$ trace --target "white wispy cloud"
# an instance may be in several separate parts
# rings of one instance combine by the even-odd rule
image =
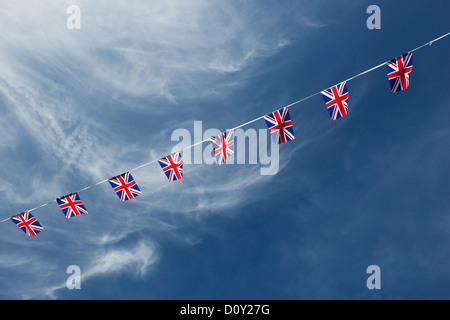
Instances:
[[[158,256],[155,251],[153,245],[140,240],[134,247],[123,249],[117,249],[111,248],[107,249],[97,250],[91,253],[89,262],[85,262],[89,265],[80,270],[81,273],[79,278],[81,290],[83,289],[83,283],[92,277],[101,276],[109,276],[120,273],[125,271],[135,278],[141,278],[145,276],[151,266],[157,262]],[[60,290],[68,290],[66,281],[59,284],[47,286],[44,283],[41,288],[37,288],[33,291],[30,290],[28,298],[32,299],[44,295],[50,299],[57,299],[60,294]]]
[[[37,2],[18,0],[2,4],[0,12],[0,109],[5,116],[0,119],[0,151],[7,155],[0,162],[5,172],[0,192],[5,201],[1,206],[7,216],[16,213],[7,211],[41,204],[75,188],[104,179],[116,170],[131,168],[144,162],[149,155],[153,159],[162,155],[159,150],[169,150],[170,128],[183,127],[189,120],[172,117],[181,100],[212,95],[219,98],[238,87],[250,76],[246,71],[291,44],[292,38],[300,38],[293,28],[285,29],[283,23],[289,8],[259,8],[257,2],[165,1],[55,1],[45,0]],[[143,228],[164,230],[193,246],[203,240],[193,235],[180,234],[179,230],[185,219],[199,219],[214,208],[225,211],[248,201],[245,191],[272,177],[260,176],[258,165],[249,169],[238,165],[233,176],[220,175],[223,183],[217,184],[217,177],[204,177],[201,166],[187,166],[190,179],[198,179],[198,184],[175,185],[167,183],[157,164],[136,173],[137,182],[152,196],[147,200],[144,196],[130,207],[122,207],[120,221],[94,216],[93,218],[101,227],[80,223],[84,233],[82,239],[60,222],[47,219],[54,236],[41,241],[50,247],[44,254],[37,253],[23,242],[14,243],[30,256],[21,259],[7,251],[2,254],[0,268],[5,270],[20,266],[28,266],[23,282],[33,279],[33,272],[48,270],[49,274],[36,282],[39,288],[31,288],[22,283],[3,295],[25,298],[38,297],[43,291],[54,298],[65,284],[53,284],[51,272],[62,267],[55,257],[58,251],[57,239],[66,245],[72,242],[79,261],[84,262],[83,278],[87,279],[106,274],[125,272],[143,278],[159,258],[158,251],[152,242],[135,241],[132,246],[112,247]],[[125,117],[135,111],[143,118],[151,119],[157,114],[171,124],[157,132],[150,125],[132,137],[124,133],[134,133],[135,125]],[[81,30],[67,30],[66,25],[66,8],[74,3],[81,7]],[[296,13],[294,27],[314,28],[321,27]],[[117,209],[115,203],[88,207],[107,214]],[[98,191],[96,201],[106,203],[111,199]],[[167,219],[166,213],[184,215],[182,219]],[[144,222],[136,212],[152,213]],[[13,287],[7,278],[0,280],[8,289]],[[288,153],[279,170],[290,160]],[[80,249],[95,244],[92,250],[84,251]],[[11,243],[3,239],[4,248]],[[227,79],[231,73],[240,76]],[[172,196],[178,186],[177,197]]]
[[[100,274],[102,275],[110,273],[115,273],[127,268],[131,269],[134,274],[141,277],[145,275],[149,267],[157,261],[157,256],[153,248],[144,242],[141,242],[131,249],[121,249],[119,250],[113,249],[99,255],[93,259],[93,265],[83,274],[86,278]]]

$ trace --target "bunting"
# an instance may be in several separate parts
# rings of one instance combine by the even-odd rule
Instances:
[[[77,192],[73,193],[57,199],[57,202],[60,208],[67,219],[84,214],[88,214],[88,213],[81,200]]]
[[[182,157],[180,152],[176,152],[176,153],[167,156],[159,160],[159,163],[163,171],[166,175],[169,181],[170,182],[178,180],[182,178],[183,176],[183,164]]]
[[[295,139],[294,134],[293,125],[290,116],[289,111],[287,107],[286,107],[279,110],[275,111],[270,114],[266,115],[264,118],[268,127],[270,133],[271,133],[273,140],[275,144],[279,144],[294,140]]]
[[[349,96],[347,86],[345,81],[341,83],[332,87],[321,92],[324,99],[332,121],[342,117],[346,116],[348,112],[348,106],[347,101]]]
[[[225,162],[228,158],[234,154],[234,133],[233,129],[228,131],[220,134],[216,137],[211,137],[211,141],[213,146],[213,150],[216,162],[219,166]]]
[[[43,230],[42,226],[30,212],[56,202],[67,219],[80,215],[84,215],[88,213],[78,194],[78,193],[108,181],[114,191],[122,202],[133,199],[142,193],[130,172],[148,165],[158,162],[167,178],[170,182],[183,179],[183,162],[181,153],[184,149],[191,148],[195,145],[209,141],[213,144],[214,155],[219,166],[225,162],[234,152],[234,143],[233,138],[234,130],[257,121],[264,119],[275,144],[281,144],[295,139],[293,125],[289,111],[289,107],[321,94],[324,100],[331,119],[335,120],[348,115],[348,95],[347,82],[367,73],[386,65],[388,78],[392,93],[408,89],[409,83],[409,76],[412,71],[413,63],[413,52],[418,50],[450,35],[448,33],[402,55],[356,75],[330,88],[318,92],[264,116],[257,118],[209,139],[203,140],[172,154],[157,160],[151,161],[117,176],[99,182],[80,190],[3,220],[0,223],[11,220],[29,236],[34,236]]]
[[[25,232],[27,236],[34,236],[36,235],[43,230],[43,228],[36,218],[31,214],[27,211],[10,218],[20,229]]]
[[[396,93],[394,92],[402,91],[407,89],[409,85],[409,75],[412,71],[413,65],[413,53],[409,52],[387,62],[387,74],[388,78],[391,88],[391,93]]]
[[[132,175],[128,172],[122,174],[115,177],[109,179],[109,183],[118,196],[122,202],[133,199],[142,193]]]

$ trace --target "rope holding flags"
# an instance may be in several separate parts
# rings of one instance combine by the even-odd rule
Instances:
[[[158,160],[153,160],[112,178],[106,179],[64,196],[0,221],[2,223],[10,220],[29,236],[35,236],[43,230],[42,226],[30,212],[57,202],[64,215],[68,219],[75,216],[84,215],[88,213],[78,194],[84,191],[109,181],[113,190],[122,202],[133,199],[142,193],[130,172],[158,162],[170,183],[183,178],[183,165],[182,154],[184,150],[211,141],[216,162],[219,166],[234,154],[234,138],[233,134],[235,130],[260,120],[264,119],[275,144],[281,144],[295,139],[293,125],[289,112],[289,108],[320,94],[321,94],[332,121],[339,119],[348,115],[348,102],[349,94],[347,86],[348,82],[365,74],[373,71],[385,65],[387,66],[387,76],[392,93],[405,90],[409,87],[409,77],[413,67],[413,53],[450,35],[449,32],[414,49],[402,55],[364,71],[325,90],[320,91],[288,105],[280,109],[242,124],[219,135],[193,144]]]

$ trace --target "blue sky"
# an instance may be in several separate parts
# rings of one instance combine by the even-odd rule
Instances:
[[[79,194],[90,214],[66,220],[55,203],[32,212],[45,228],[37,237],[28,237],[10,221],[0,224],[0,299],[450,299],[448,267],[450,260],[450,201],[446,193],[450,188],[450,133],[447,122],[450,37],[415,52],[409,90],[391,95],[384,67],[349,82],[349,115],[332,123],[320,95],[291,108],[296,140],[280,146],[278,174],[266,176],[260,174],[261,164],[233,165],[185,165],[183,179],[170,184],[156,163],[132,173],[144,194],[123,204],[106,183]],[[319,91],[449,32],[449,1],[367,1],[127,1],[41,1],[34,3],[20,0],[3,4],[0,10],[0,111],[0,164],[2,175],[0,211],[3,219],[170,153],[177,143],[170,138],[175,129],[193,130],[194,121],[202,121],[204,129],[215,128],[225,130],[263,115]],[[381,267],[381,290],[366,289],[366,268],[372,264]],[[70,30],[66,26],[66,7],[77,4],[81,10],[81,30]],[[368,30],[366,8],[373,3],[381,7],[381,30]],[[66,267],[77,264],[81,270],[81,290],[68,290]],[[263,120],[250,125],[257,130],[267,128]]]

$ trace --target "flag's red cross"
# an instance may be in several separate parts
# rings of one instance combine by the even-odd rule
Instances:
[[[325,95],[330,99],[326,104],[327,109],[333,108],[330,115],[332,120],[337,120],[339,113],[341,117],[348,115],[347,114],[347,100],[349,95],[347,90],[344,94],[343,92],[345,88],[345,81],[339,85],[334,86],[330,88],[331,93],[325,90],[321,93]]]
[[[264,117],[268,126],[269,131],[274,138],[275,143],[284,143],[291,140],[295,139],[293,131],[293,126],[292,122],[290,118],[289,112],[287,107],[276,111]]]
[[[387,62],[388,64],[394,71],[388,73],[388,79],[391,80],[396,78],[395,83],[393,84],[391,92],[393,93],[398,90],[399,84],[401,89],[402,90],[406,90],[408,86],[409,80],[409,74],[412,70],[412,65],[408,66],[413,52],[409,52],[406,56],[404,60],[402,55],[394,59],[395,62],[391,61]]]
[[[25,220],[22,215],[20,215],[16,217],[22,221],[17,224],[17,226],[20,228],[25,227],[27,231],[27,234],[30,234],[35,235],[35,234],[34,230],[29,226],[37,220],[35,217],[34,217],[29,220]]]
[[[130,188],[136,185],[136,183],[134,180],[128,183],[123,179],[121,175],[120,175],[115,178],[120,182],[121,185],[116,187],[113,189],[116,193],[122,190],[124,191],[122,198],[123,199],[125,195],[130,199],[131,199],[134,197],[131,191],[130,192]],[[129,173],[127,173],[126,176],[127,178]]]
[[[166,171],[172,170],[171,175],[172,177],[174,174],[177,180],[182,178],[179,168],[182,164],[182,162],[174,162],[172,156],[167,156],[166,158],[168,163],[169,163],[164,169],[163,167],[163,172],[168,172]],[[169,179],[172,180],[173,178]]]
[[[229,148],[232,144],[233,146],[233,142],[229,142],[227,143],[224,139],[224,133],[220,134],[220,140],[222,141],[222,145],[221,150],[216,150],[215,153],[216,154],[220,152],[222,153],[225,160],[227,160],[228,157],[227,152],[227,148]]]
[[[292,122],[291,120],[284,122],[282,120],[279,113],[277,112],[278,113],[274,113],[275,118],[277,122],[277,125],[276,125],[271,128],[270,127],[270,132],[273,132],[279,130],[279,133],[281,140],[282,143],[286,142],[286,138],[284,132],[285,132],[285,128],[289,126],[289,127],[292,126]]]
[[[32,224],[38,221],[37,220],[34,216],[29,219],[28,218],[28,212],[25,212],[27,213],[17,215],[13,218],[21,220],[17,224],[18,227],[21,228],[25,227],[27,236],[34,236],[44,228],[40,227]],[[37,232],[34,232],[36,228]],[[23,216],[25,215],[26,217]]]
[[[233,130],[227,131],[229,132],[219,134],[219,136],[217,137],[212,137],[211,140],[213,144],[214,150],[214,154],[216,158],[218,165],[220,165],[225,161],[228,159],[229,155],[230,155],[234,154],[233,145],[234,147]]]
[[[62,200],[66,202],[67,203],[59,204],[59,205],[61,209],[65,209],[68,208],[68,210],[66,214],[66,218],[70,218],[72,215],[77,216],[82,214],[83,213],[87,213],[87,211],[77,206],[82,205],[84,205],[83,204],[81,200],[76,200],[76,194],[71,194],[73,195],[68,195],[60,199]],[[83,212],[82,213],[78,210],[82,210]]]

